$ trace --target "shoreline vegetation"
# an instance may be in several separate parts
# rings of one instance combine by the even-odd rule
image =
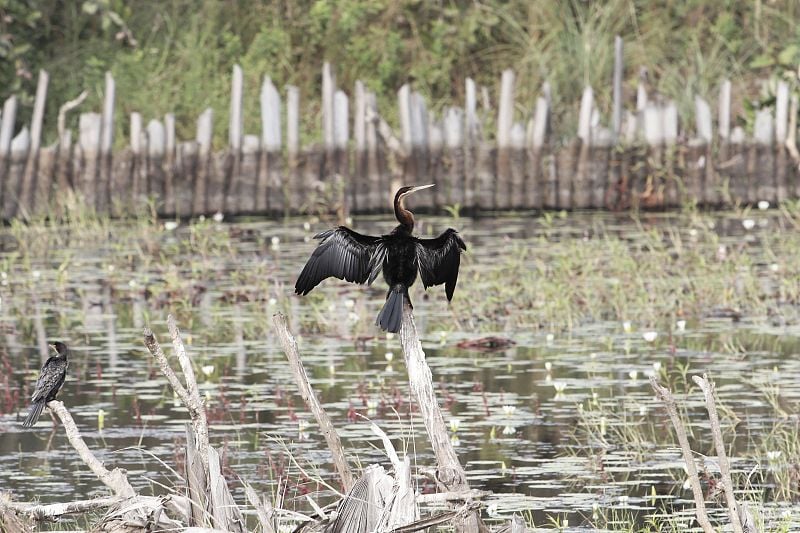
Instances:
[[[218,123],[228,124],[232,65],[243,66],[245,109],[256,109],[262,76],[270,76],[276,87],[297,86],[303,102],[300,122],[301,145],[319,136],[321,69],[324,60],[336,66],[338,85],[350,93],[357,79],[363,81],[392,126],[397,127],[396,90],[410,81],[438,114],[448,102],[463,102],[466,77],[491,90],[479,98],[492,108],[502,70],[513,69],[518,75],[518,116],[531,111],[545,81],[550,84],[556,137],[562,138],[578,129],[578,101],[585,86],[593,86],[598,109],[606,118],[611,114],[615,34],[625,40],[624,97],[629,104],[636,98],[636,86],[645,75],[654,95],[675,101],[682,120],[693,123],[695,95],[712,101],[723,78],[733,80],[733,122],[751,132],[758,108],[774,106],[777,80],[796,82],[797,65],[800,60],[800,40],[794,22],[800,18],[800,5],[790,0],[660,3],[633,0],[545,2],[423,2],[416,0],[377,3],[365,0],[285,2],[186,0],[165,3],[156,1],[84,0],[74,2],[23,0],[0,3],[0,88],[0,98],[19,95],[18,126],[30,123],[39,68],[49,71],[52,102],[64,103],[88,89],[87,108],[101,110],[106,70],[115,76],[120,109],[115,122],[115,142],[122,147],[131,111],[149,118],[175,113],[177,139],[194,138],[196,117],[210,106]],[[43,146],[55,141],[58,104],[45,109]],[[259,131],[259,116],[250,112],[243,117],[245,131]],[[224,131],[214,132],[214,148],[224,147]],[[68,124],[77,129],[77,115]]]

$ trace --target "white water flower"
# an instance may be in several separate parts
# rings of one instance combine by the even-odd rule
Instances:
[[[686,324],[686,320],[681,319],[676,322],[676,326],[678,331],[685,331]]]
[[[696,237],[698,234],[698,233],[697,229],[693,228],[692,227],[689,231],[689,235],[692,237]]]
[[[386,332],[386,337],[385,335],[386,340],[392,340],[394,337],[395,336],[394,333],[388,332]]]
[[[385,354],[385,358],[387,362],[389,362],[393,361],[393,352],[386,352]]]
[[[646,416],[648,411],[648,409],[646,405],[640,405],[639,408],[639,412],[640,416]]]
[[[311,225],[308,221],[304,222],[303,227],[305,231],[310,231],[311,227]]]
[[[545,363],[545,368],[547,372],[550,372],[552,368],[552,362],[548,361],[546,362]]]
[[[205,365],[201,367],[201,370],[205,376],[209,376],[213,373],[215,368],[214,365],[208,364],[210,365]]]
[[[783,451],[779,450],[774,450],[776,451],[767,451],[767,458],[770,462],[774,462],[778,460],[781,456]]]
[[[460,427],[460,419],[456,418],[451,418],[449,422],[450,430],[450,431],[454,433],[458,431]]]
[[[344,308],[351,309],[354,307],[355,303],[355,301],[351,299],[347,299],[344,302],[344,306],[346,307]]]
[[[135,279],[131,279],[130,281],[129,279],[128,286],[131,288],[136,288],[137,286],[138,285],[136,280]]]
[[[553,343],[554,339],[554,334],[550,333],[548,335],[547,333],[546,340],[547,344],[550,345]]]
[[[502,408],[503,411],[506,416],[511,416],[515,414],[516,410],[516,406],[512,405],[503,405]]]
[[[553,386],[557,394],[561,394],[565,390],[567,385],[566,382],[558,381],[552,383]]]
[[[590,359],[594,360],[595,359],[597,358],[597,353],[595,352],[591,352],[589,355]]]
[[[638,371],[636,370],[630,370],[628,374],[630,378],[632,381],[636,381],[638,378]]]
[[[631,333],[632,329],[632,325],[630,321],[624,321],[623,324],[623,331],[626,333]]]
[[[502,433],[505,435],[514,435],[516,432],[516,428],[512,426],[508,425],[507,424],[504,428]]]
[[[490,517],[494,517],[498,515],[498,504],[496,503],[491,503],[487,508],[487,513]]]
[[[769,209],[770,205],[769,201],[764,200],[760,200],[757,205],[759,210],[765,210]]]
[[[754,228],[755,226],[755,221],[752,219],[745,219],[743,220],[742,221],[742,225],[746,230],[750,230]]]
[[[217,212],[212,217],[215,222],[219,223],[223,221],[224,217],[223,213],[221,212]]]
[[[277,303],[277,299],[273,297],[271,297],[270,299],[269,297],[268,304],[270,306],[275,306]]]
[[[778,272],[780,269],[779,265],[776,263],[772,263],[769,267],[772,272]]]
[[[274,250],[279,250],[280,244],[280,238],[277,236],[273,236],[271,239],[271,249]]]
[[[353,221],[352,217],[349,216],[345,218],[345,225],[349,225],[348,226],[352,225]]]
[[[643,336],[644,340],[651,343],[655,341],[658,335],[659,334],[655,331],[648,331],[643,333]]]
[[[38,280],[41,276],[41,272],[37,270],[33,270],[31,274],[33,278],[33,279]]]
[[[167,221],[164,223],[164,227],[166,231],[174,231],[179,225],[180,224],[176,221]]]

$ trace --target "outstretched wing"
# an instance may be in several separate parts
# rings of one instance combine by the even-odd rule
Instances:
[[[323,280],[329,277],[333,277],[351,282],[364,283],[370,272],[370,260],[381,238],[363,235],[343,226],[334,229],[325,231],[314,237],[322,240],[308,260],[296,282],[295,289],[296,294],[306,295]]]
[[[444,283],[447,299],[451,301],[457,282],[461,252],[466,250],[466,245],[454,229],[450,228],[436,238],[428,239],[422,239],[416,238],[417,256],[419,272],[425,288]]]

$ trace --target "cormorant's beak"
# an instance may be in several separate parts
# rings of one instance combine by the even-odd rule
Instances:
[[[405,194],[410,194],[426,189],[433,187],[436,184],[427,184],[429,185],[413,186],[412,186],[410,190]]]
[[[58,353],[57,349],[55,345],[56,344],[48,343],[48,347],[56,353]]]

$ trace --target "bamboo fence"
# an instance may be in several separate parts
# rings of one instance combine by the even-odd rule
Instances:
[[[173,113],[144,123],[140,113],[131,113],[129,146],[114,151],[115,83],[107,73],[102,112],[80,113],[77,141],[65,124],[65,114],[81,100],[63,105],[59,115],[59,140],[51,146],[40,146],[48,82],[47,72],[40,72],[31,124],[14,134],[17,100],[13,95],[5,101],[0,118],[0,215],[5,220],[42,213],[67,191],[74,191],[99,212],[120,216],[151,202],[160,215],[186,217],[222,212],[228,215],[252,214],[278,216],[325,211],[371,213],[389,209],[392,189],[402,184],[437,183],[431,194],[416,197],[415,208],[428,211],[456,205],[469,212],[505,210],[671,208],[690,202],[708,206],[781,202],[800,197],[799,157],[796,145],[798,99],[785,81],[778,84],[774,106],[757,110],[752,134],[731,125],[731,82],[720,81],[716,124],[709,102],[696,95],[694,124],[681,123],[675,103],[658,95],[649,95],[646,80],[640,77],[633,110],[624,108],[622,39],[616,39],[610,126],[604,126],[590,86],[583,91],[576,137],[563,141],[552,137],[550,87],[545,83],[525,122],[514,120],[521,106],[515,100],[515,73],[503,71],[495,110],[489,107],[489,91],[466,78],[464,107],[449,106],[438,115],[429,111],[424,96],[407,84],[397,91],[400,132],[396,135],[378,112],[375,96],[358,80],[351,98],[337,86],[332,67],[326,63],[322,70],[322,141],[301,147],[299,140],[300,93],[296,87],[286,86],[285,101],[268,76],[264,78],[260,93],[261,135],[243,132],[243,73],[238,65],[233,68],[227,148],[212,151],[214,112],[209,108],[199,115],[195,140],[177,141]]]

